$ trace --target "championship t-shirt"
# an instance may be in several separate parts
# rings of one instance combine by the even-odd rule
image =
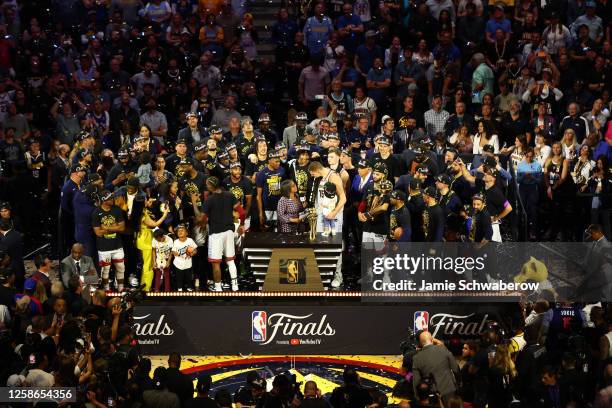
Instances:
[[[181,270],[188,269],[192,267],[192,257],[186,254],[188,248],[196,249],[197,245],[191,238],[187,237],[184,242],[179,239],[175,239],[171,250],[177,254],[173,259],[173,263],[175,267]]]
[[[92,213],[92,227],[110,227],[125,220],[124,219],[122,212],[118,207],[113,205],[108,212],[98,206]],[[121,248],[122,246],[122,242],[118,233],[108,233],[101,237],[96,236],[96,243],[98,251],[109,251]]]
[[[285,169],[282,167],[276,170],[272,170],[268,167],[266,167],[256,175],[256,186],[263,189],[262,195],[262,199],[264,207],[264,210],[271,211],[276,211],[281,194],[280,186],[285,176]]]
[[[191,195],[194,194],[201,195],[205,187],[205,177],[202,173],[198,172],[193,179],[188,176],[180,177],[179,184],[179,190],[185,193],[184,201],[191,207]],[[199,202],[195,204],[199,204]]]
[[[476,180],[476,190],[482,192],[484,196],[485,200],[486,207],[491,216],[496,216],[500,214],[506,206],[508,202],[506,198],[500,189],[496,185],[486,190],[483,180]]]
[[[246,177],[242,177],[238,182],[234,182],[230,177],[224,178],[223,184],[224,188],[232,194],[237,202],[244,208],[246,205],[246,195],[252,195],[253,191],[253,186],[251,181]]]
[[[308,163],[304,166],[298,165],[297,160],[289,166],[290,172],[289,176],[295,183],[297,187],[297,192],[298,196],[302,198],[306,196],[309,176],[308,167]]]
[[[161,242],[154,238],[152,242],[152,247],[155,252],[155,263],[154,267],[157,268],[163,269],[170,266],[167,262],[170,256],[172,250],[173,244],[173,240],[165,234]]]
[[[383,196],[374,188],[374,184],[369,184],[366,188],[364,195],[364,199],[366,203],[366,212],[371,211],[380,206],[386,203],[389,203],[389,198],[387,194]],[[385,211],[380,213],[373,215],[373,219],[365,222],[363,230],[369,232],[380,235],[387,235],[387,219]]]
[[[402,228],[402,234],[396,242],[406,242],[410,241],[411,229],[411,221],[410,212],[405,205],[398,209],[392,209],[390,216],[389,225],[390,233],[390,237],[394,237],[394,232],[396,228]]]

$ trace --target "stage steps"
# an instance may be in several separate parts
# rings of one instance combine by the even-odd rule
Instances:
[[[258,59],[266,58],[275,61],[275,46],[272,41],[271,36],[271,31],[273,26],[277,20],[277,13],[281,5],[281,0],[268,0],[264,1],[260,0],[251,1],[249,6],[250,12],[253,16],[254,26],[259,37],[259,41],[257,45]]]

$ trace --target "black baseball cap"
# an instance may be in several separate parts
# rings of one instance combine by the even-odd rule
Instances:
[[[433,198],[437,198],[438,193],[436,188],[432,186],[428,186],[423,192],[425,194]]]
[[[188,145],[186,144],[188,144],[186,139],[184,138],[180,138],[182,139],[178,139],[175,145],[176,146],[180,144]]]
[[[452,183],[452,178],[448,174],[442,173],[444,174],[441,174],[436,177],[436,181],[437,181],[444,184],[449,185]]]
[[[406,200],[406,195],[403,191],[399,190],[395,190],[391,193],[390,197],[397,200],[404,201]]]
[[[497,162],[494,157],[488,156],[484,158],[483,163],[487,166],[491,168],[495,168],[497,166]]]
[[[85,166],[77,165],[75,166],[73,166],[71,170],[71,173],[83,172],[87,172],[87,168]]]
[[[193,164],[190,158],[188,157],[183,157],[178,164],[179,166],[186,165],[191,165]]]
[[[370,166],[369,162],[366,160],[364,159],[360,159],[357,165],[358,168],[369,168]]]
[[[410,182],[409,186],[411,190],[419,189],[421,188],[422,182],[423,181],[413,178]]]
[[[377,161],[373,166],[373,170],[381,173],[385,174],[385,177],[388,173],[388,170],[386,165],[385,163],[381,161]]]
[[[206,183],[211,185],[211,186],[216,188],[217,187],[219,186],[219,180],[218,178],[214,176],[211,176],[207,178]]]
[[[231,163],[229,167],[230,169],[235,168],[242,168],[242,166],[240,162],[238,160],[237,162]]]
[[[102,190],[100,194],[100,199],[101,201],[105,201],[109,200],[113,197],[113,193],[108,190]]]
[[[208,132],[211,134],[216,133],[222,133],[223,131],[221,127],[217,125],[212,125],[208,128]]]
[[[298,112],[295,117],[295,120],[306,121],[308,120],[307,114],[304,112]]]
[[[199,142],[193,146],[195,152],[198,152],[204,150],[204,151],[208,151],[208,147],[206,143],[207,142],[201,141]]]
[[[93,137],[90,132],[84,131],[80,131],[76,136],[76,140],[78,141],[82,141],[89,138]]]
[[[275,159],[280,158],[280,155],[278,151],[274,150],[268,153],[268,159]]]
[[[311,148],[310,144],[306,143],[302,143],[296,146],[296,151],[299,152],[310,152],[311,150]]]
[[[225,148],[225,151],[229,152],[229,151],[233,149],[237,149],[236,144],[232,142],[231,142],[227,144]]]
[[[472,200],[478,200],[483,202],[485,201],[483,195],[481,194],[475,194],[472,196]]]
[[[490,144],[487,144],[482,147],[483,152],[494,153],[494,146]]]
[[[380,137],[378,141],[379,144],[388,145],[390,145],[391,144],[389,138],[382,136],[384,137]]]
[[[217,159],[220,160],[224,160],[229,159],[229,156],[227,152],[223,151],[217,155]]]
[[[429,174],[429,168],[426,166],[419,166],[416,168],[416,172],[423,174]]]

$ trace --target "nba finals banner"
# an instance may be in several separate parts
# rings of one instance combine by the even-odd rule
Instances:
[[[420,330],[429,330],[434,336],[443,340],[476,338],[484,331],[490,322],[500,322],[500,316],[512,314],[510,304],[492,305],[488,306],[472,304],[423,306],[358,304],[354,305],[292,306],[218,306],[210,305],[202,306],[154,305],[145,304],[137,306],[134,315],[134,325],[140,346],[145,354],[167,354],[180,349],[182,354],[205,355],[247,355],[298,354],[302,355],[325,354],[341,354],[349,348],[353,354],[388,355],[399,354],[400,345],[411,333]]]

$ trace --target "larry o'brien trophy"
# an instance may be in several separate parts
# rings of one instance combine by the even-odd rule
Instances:
[[[308,223],[309,227],[309,240],[313,242],[316,238],[317,220],[318,216],[315,208],[309,208],[305,210],[305,219]]]
[[[316,241],[317,219],[317,211],[313,208],[308,208],[300,213],[299,218],[308,224],[309,228],[308,235],[307,243],[302,234],[297,236],[298,245],[294,247],[278,247],[273,249],[270,259],[263,286],[264,291],[294,292],[303,291],[323,291],[324,289],[314,249],[322,244]]]

